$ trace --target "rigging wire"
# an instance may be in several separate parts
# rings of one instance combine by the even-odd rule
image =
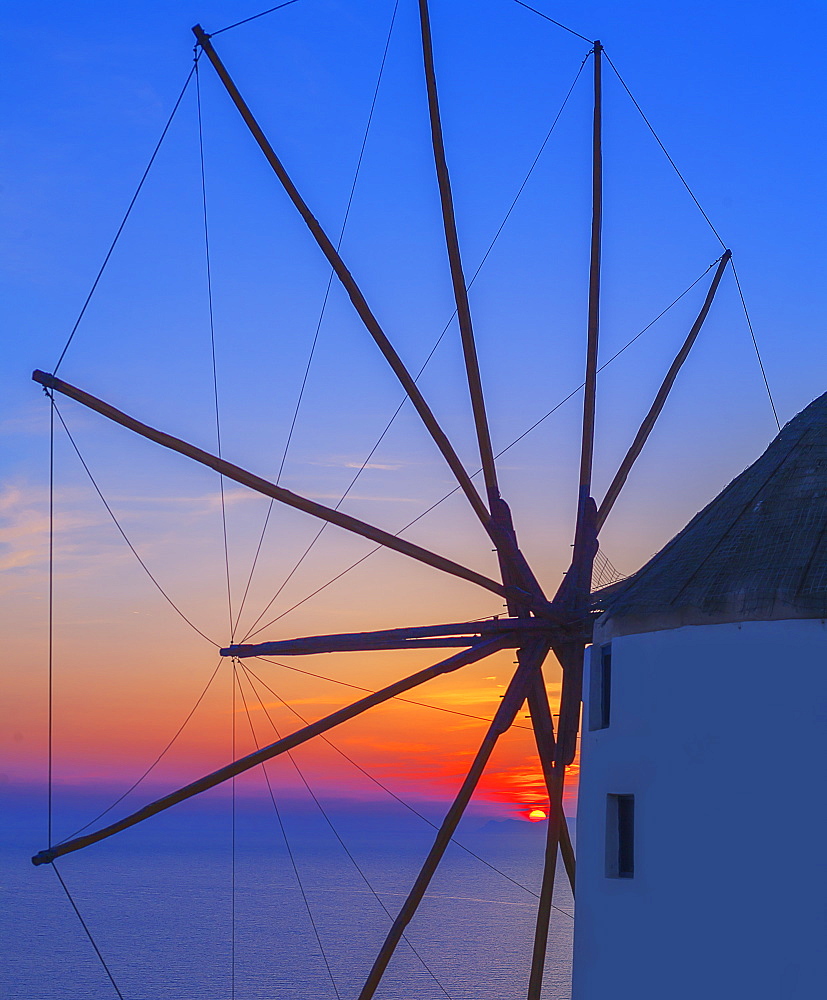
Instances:
[[[209,690],[223,662],[223,658],[220,658],[207,683],[195,703],[178,729],[160,753],[133,784],[128,787],[113,803],[69,836],[62,839],[59,843],[61,844],[76,837],[85,830],[97,822],[119,804],[141,784],[171,748],[183,731]]]
[[[604,50],[604,55],[616,76],[678,177],[690,196],[719,243],[726,249],[726,245],[704,209],[683,175],[679,169],[652,125],[608,54]],[[730,257],[730,263],[745,316],[775,421],[780,432],[781,427],[773,397],[758,346],[757,341],[733,260]]]
[[[230,961],[231,975],[231,1000],[235,999],[236,955],[236,776],[231,777],[231,957]],[[235,657],[231,661],[232,672],[231,677],[232,694],[231,699],[231,760],[236,760],[236,687],[240,687],[237,674]]]
[[[222,458],[222,445],[217,374],[215,332],[210,249],[207,204],[200,79],[198,64],[198,54],[196,54],[194,64],[196,87],[196,95],[203,222],[207,290],[214,404],[215,425],[218,457]],[[231,642],[233,637],[233,623],[232,594],[230,574],[225,497],[224,476],[219,472],[220,498],[229,623]]]
[[[285,2],[266,10],[236,22],[218,30],[208,34],[208,37],[212,37],[267,15],[283,8],[297,2],[297,0],[287,0]]]
[[[582,73],[590,52],[583,59],[542,143],[483,256],[468,282],[468,290],[473,285],[494,247],[535,169],[553,133]],[[268,603],[246,632],[242,642],[262,629],[253,630],[279,596],[328,526],[324,524],[320,528]],[[388,421],[375,443],[350,482],[334,509],[338,509],[347,497],[389,431],[408,399],[405,394]],[[458,314],[455,308],[415,377],[413,382],[418,382]]]
[[[646,116],[623,78],[604,49],[604,55],[619,81],[659,146],[716,238],[725,250],[726,245],[705,211],[650,122]]]
[[[216,344],[208,215],[199,60],[200,53],[196,47],[194,59],[202,209],[211,358],[215,427],[218,457],[222,458],[222,443],[216,353]],[[236,992],[236,779],[233,775],[231,782],[231,867],[230,873],[231,891],[230,919],[231,929],[230,954],[230,998],[234,1000]],[[228,616],[228,626],[231,642],[234,637],[234,622],[227,525],[224,476],[219,472],[221,519]],[[231,662],[231,756],[234,761],[236,755],[236,668],[234,658]]]
[[[270,627],[357,567],[371,556],[382,549],[382,545],[377,545],[333,577],[277,616],[258,628],[254,628],[263,614],[255,622],[242,641],[246,642],[250,638]],[[720,256],[663,310],[619,350],[597,369],[601,371],[614,361],[668,312],[719,262]],[[495,454],[495,458],[499,458],[540,425],[584,387],[583,382],[509,444]],[[445,501],[458,492],[459,487],[455,487],[401,528],[394,534],[399,535],[403,533]],[[481,469],[476,469],[471,478],[480,474]]]
[[[51,865],[81,925],[116,993],[120,1000],[124,1000],[123,996],[114,978],[112,973],[101,952],[92,934],[56,865],[52,860]]]
[[[49,848],[52,844],[53,806],[53,752],[54,634],[54,508],[55,478],[54,461],[55,425],[54,421],[55,407],[53,392],[47,391],[50,402],[49,485],[49,543],[48,566],[48,669],[47,764],[47,837]]]
[[[548,131],[539,148],[502,221],[468,284],[469,290],[475,281],[512,213],[516,205],[535,169],[565,109],[586,64],[594,50],[590,50],[583,59],[559,109],[556,114]],[[457,313],[455,309],[448,325],[452,322]]]
[[[196,626],[173,601],[161,586],[135,548],[125,532],[99,487],[68,428],[56,403],[53,403],[55,411],[81,464],[86,472],[94,489],[113,521],[117,529],[147,575],[162,596],[178,615],[195,631],[207,641],[219,649],[221,644],[213,640]]]
[[[764,383],[778,430],[781,431],[781,426],[773,397],[768,381],[751,320],[736,269],[732,258],[730,258],[730,264],[752,341]]]
[[[316,806],[353,866],[391,922],[394,918],[367,877],[343,839],[291,752],[287,751],[287,756]],[[245,664],[239,661],[251,689],[277,738],[281,740],[281,734],[263,701],[252,682]],[[451,996],[407,936],[403,934],[403,938],[427,972],[449,1000]],[[287,704],[266,685],[264,685],[283,704]],[[256,748],[261,749],[256,739]]]
[[[56,374],[74,337],[118,241],[164,140],[185,94],[194,73],[195,66],[190,71],[157,143],[119,226],[86,298],[53,371]]]
[[[394,792],[376,777],[359,764],[344,751],[323,734],[319,734],[321,739],[372,782],[400,804],[432,828],[438,831],[439,827],[413,806]],[[530,895],[539,899],[539,895],[452,837],[451,842],[487,867]],[[304,724],[308,725],[307,719],[271,688],[251,668],[244,664],[245,671],[254,678],[271,694],[276,698]],[[558,907],[553,907],[568,916],[572,915]]]
[[[337,252],[341,247],[351,210],[375,111],[399,4],[399,0],[395,0],[394,6],[376,83],[374,90],[355,170],[336,247]],[[331,267],[309,354],[284,447],[275,482],[279,484],[293,436],[325,314],[332,286],[335,271]],[[235,628],[237,628],[251,585],[275,501],[271,498],[267,511],[240,606],[235,621]]]
[[[705,271],[682,292],[651,321],[614,354],[597,368],[597,372],[602,371],[622,354],[680,301],[691,289],[695,287],[711,269],[717,265],[721,258],[719,257],[709,265]],[[581,384],[561,400],[548,412],[498,453],[495,457],[499,458],[509,450],[549,417],[566,402],[584,388],[585,382]]]
[[[588,38],[542,12],[520,0],[515,0],[515,2],[544,19],[585,41],[593,45],[593,41]]]
[[[372,689],[348,682],[302,669],[282,662],[269,659],[263,656],[254,657],[263,662],[275,665],[287,670],[348,687],[352,689],[372,694],[377,693]],[[492,719],[436,705],[421,702],[399,696],[395,696],[391,699],[419,707],[423,707],[482,722],[490,725]],[[512,728],[517,728],[532,731],[531,727],[523,726],[515,723]]]
[[[321,955],[337,999],[341,999],[312,911],[286,831],[266,766],[263,762],[261,768],[264,776],[268,791],[291,864]],[[244,706],[254,745],[259,748],[258,742],[246,698],[237,677],[234,672],[235,681]]]

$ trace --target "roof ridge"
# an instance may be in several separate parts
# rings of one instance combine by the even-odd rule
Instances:
[[[761,455],[745,470],[737,476],[649,561],[605,599],[606,618],[680,612],[683,617],[694,611],[703,617],[729,615],[729,619],[788,616],[827,617],[827,445],[827,393],[822,394],[786,424]]]

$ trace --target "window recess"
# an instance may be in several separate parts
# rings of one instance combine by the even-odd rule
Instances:
[[[635,796],[631,794],[608,794],[607,799],[606,822],[606,878],[633,878],[635,871]]]
[[[610,643],[593,650],[590,660],[589,715],[589,730],[593,731],[608,728],[610,723],[611,703],[611,686],[612,650]]]

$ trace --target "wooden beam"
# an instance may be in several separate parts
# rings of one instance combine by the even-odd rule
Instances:
[[[405,639],[359,638],[331,640],[321,636],[314,639],[309,637],[298,643],[290,640],[248,645],[244,644],[233,646],[220,650],[221,655],[241,659],[263,656],[295,656],[342,652],[368,652],[372,651],[435,648],[468,647],[479,641],[479,636],[448,636],[413,638]],[[510,635],[507,646],[515,648],[526,640],[516,635]]]
[[[470,394],[482,469],[490,506],[492,499],[499,497],[495,461],[490,435],[473,329],[467,288],[464,276],[449,174],[444,145],[434,63],[428,4],[427,0],[419,0],[420,25],[433,150],[441,203],[443,222],[466,371]]]
[[[555,881],[558,847],[562,855],[573,895],[575,890],[575,861],[567,824],[562,806],[562,792],[566,769],[555,767],[555,745],[553,721],[543,678],[539,672],[528,694],[529,708],[549,799],[549,809],[541,890],[536,920],[528,994],[529,1000],[539,1000],[545,964]]]
[[[593,527],[595,506],[591,494],[591,485],[594,451],[600,308],[601,261],[603,195],[602,144],[602,46],[600,41],[594,41],[594,51],[592,155],[592,206],[587,330],[587,344],[577,512],[572,563],[558,597],[570,607],[581,608],[585,606],[590,590],[593,560],[596,553],[596,532]]]
[[[575,880],[574,855],[562,806],[562,785],[566,768],[555,768],[556,751],[553,722],[541,668],[535,670],[528,691],[528,700],[533,728],[549,797],[549,812],[544,857],[544,867],[536,918],[528,994],[529,1000],[539,1000],[546,958],[555,879],[558,848],[562,854],[573,893]],[[535,592],[539,592],[539,585],[528,570],[518,562],[519,552],[514,538],[514,545],[499,552],[503,582],[507,584],[518,578],[525,581],[525,586]],[[567,607],[567,589],[564,581],[551,606]],[[492,504],[492,514],[495,518],[501,504],[505,507],[506,523],[511,535],[514,535],[507,506],[501,500]],[[516,602],[509,602],[510,615],[526,614],[525,608]],[[521,666],[531,653],[524,645],[517,653]],[[579,535],[588,532],[589,517],[581,518]]]
[[[547,829],[543,877],[533,945],[531,969],[527,996],[528,1000],[540,1000],[547,948],[548,933],[553,896],[558,844],[561,840],[565,819],[563,815],[562,796],[565,766],[556,766],[553,770],[554,780],[550,790],[549,816]]]
[[[576,752],[581,713],[583,667],[585,654],[585,643],[580,640],[564,643],[554,643],[552,649],[561,666],[563,675],[555,759],[556,766],[563,765],[567,766],[573,762]]]
[[[602,161],[602,44],[598,41],[594,42],[594,89],[592,147],[592,208],[587,332],[587,346],[579,487],[580,505],[590,495],[594,445],[596,388],[599,332],[603,196]]]
[[[474,622],[369,631],[304,637],[251,644],[238,644],[219,650],[222,656],[248,657],[274,655],[300,655],[354,650],[359,651],[378,648],[403,648],[416,640],[456,639],[461,644],[472,645],[486,638],[508,633],[510,641],[516,645],[523,644],[531,634],[550,633],[550,639],[560,631],[542,619],[525,617],[494,619]],[[392,646],[382,646],[381,643],[396,643]]]
[[[548,649],[547,643],[539,642],[534,645],[530,655],[521,662],[511,680],[494,718],[457,795],[446,815],[431,849],[383,944],[357,1000],[371,1000],[403,934],[419,905],[465,810],[500,735],[509,728],[524,701],[533,677],[540,668]]]
[[[220,59],[210,41],[209,35],[197,24],[192,30],[200,46],[211,62],[230,97],[268,162],[346,291],[357,313],[399,380],[483,525],[488,527],[489,513],[475,486],[419,389],[373,313],[356,281],[344,263],[339,253],[302,197]]]
[[[441,556],[349,515],[293,493],[184,441],[144,424],[94,396],[49,374],[36,370],[32,376],[33,380],[75,400],[142,436],[217,471],[227,478],[287,505],[345,529],[449,574],[475,584],[501,596],[507,596],[507,591],[501,584]]]
[[[653,402],[597,511],[596,524],[598,532],[603,525],[620,493],[637,458],[641,452],[663,408],[676,378],[699,334],[709,312],[725,269],[731,258],[731,251],[726,250],[719,262],[702,307],[683,344],[668,371]]]
[[[553,602],[585,617],[590,593],[594,557],[597,551],[596,506],[591,494],[595,431],[596,391],[599,333],[603,196],[602,143],[602,44],[596,40],[594,44],[592,155],[592,207],[586,365],[578,501],[572,564]],[[559,795],[559,815],[562,815],[562,784],[565,767],[573,761],[576,750],[581,710],[583,665],[585,641],[553,643],[552,648],[560,663],[563,673],[558,734],[555,750],[555,796]],[[542,977],[539,955],[535,953],[529,996],[538,997]],[[558,816],[558,808],[552,804],[551,817]]]
[[[534,726],[535,738],[549,796],[556,780],[553,773],[556,746],[552,715],[543,677],[538,675],[529,693],[528,702]],[[560,838],[560,850],[566,870],[572,893],[575,893],[575,856],[566,818],[564,813],[561,817]]]
[[[262,763],[288,751],[382,703],[431,679],[482,659],[504,647],[504,637],[497,637],[457,654],[432,666],[411,675],[359,700],[304,728],[230,764],[157,800],[128,816],[95,832],[70,840],[42,851],[32,858],[33,865],[49,864],[58,857],[81,849],[112,836],[188,799],[220,784]]]

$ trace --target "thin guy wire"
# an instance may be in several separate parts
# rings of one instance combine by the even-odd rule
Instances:
[[[335,994],[338,1000],[340,996],[319,933],[299,872],[297,864],[292,850],[275,796],[267,769],[263,761],[261,768],[285,845],[294,873],[318,946]],[[243,691],[236,678],[250,729],[254,745],[259,749],[258,743],[250,711]]]
[[[214,36],[267,15],[283,8],[297,2],[297,0],[285,0],[287,1],[276,6],[217,30],[208,34],[208,37],[214,37]]]
[[[592,45],[594,41],[590,39],[540,11],[535,8],[528,5],[521,0],[515,0],[515,2],[546,20],[585,41]]]
[[[222,657],[218,662],[206,685],[192,708],[177,731],[154,761],[150,764],[139,778],[109,806],[96,816],[73,833],[59,842],[61,844],[73,839],[97,822],[119,804],[141,784],[171,748],[183,731],[207,693],[214,680],[223,661]]]
[[[287,756],[316,806],[353,866],[388,918],[393,923],[393,916],[378,894],[342,838],[294,757],[289,750]],[[261,697],[258,693],[250,678],[246,665],[240,661],[242,669],[247,678],[248,683],[277,738],[281,740],[281,735]],[[450,995],[409,939],[404,933],[402,938],[411,949],[426,971],[445,995],[450,1000]],[[267,688],[284,704],[283,699]]]
[[[583,59],[572,83],[530,167],[493,238],[473,275],[468,283],[469,290],[486,261],[515,207],[535,168],[566,106],[588,60],[592,53],[592,49]],[[450,323],[456,315],[456,309],[449,322]]]
[[[56,404],[54,404],[56,413],[71,443],[76,454],[102,503],[112,519],[117,529],[141,566],[162,596],[178,615],[203,638],[217,648],[221,648],[219,643],[213,640],[203,632],[183,613],[166,593],[146,565],[129,539],[101,491],[66,424]]]
[[[762,360],[751,320],[736,269],[732,258],[730,258],[730,263],[738,292],[761,372],[772,409],[774,418],[780,432],[781,426]]]
[[[371,127],[398,8],[399,0],[395,0],[392,16],[360,150],[336,248],[337,252],[341,247],[350,213]],[[333,282],[334,270],[331,268],[308,358],[275,482],[279,484],[293,435],[315,353]],[[269,504],[243,596],[233,627],[237,628],[248,595],[274,504],[272,498]]]
[[[49,565],[48,588],[48,752],[47,779],[47,821],[48,845],[52,847],[53,795],[53,701],[54,627],[54,495],[55,479],[54,475],[55,405],[52,392],[47,392],[50,402],[49,488]]]
[[[236,775],[231,777],[231,963],[231,1000],[235,999],[236,945]],[[232,687],[231,704],[231,759],[236,760],[236,687],[241,687],[238,681],[235,657],[231,661],[231,683]]]
[[[80,922],[82,927],[113,987],[118,997],[124,1000],[123,996],[89,928],[79,910],[54,861],[52,861],[51,865],[72,907]]]
[[[65,345],[54,368],[54,374],[56,374],[73,339],[117,243],[119,239],[170,126],[187,89],[194,72],[194,66],[190,71],[158,141],[117,231],[72,329]]]
[[[243,642],[274,624],[337,581],[384,547],[380,544],[371,549],[367,553],[306,596],[259,628],[250,632],[244,638]],[[394,534],[398,535],[407,530],[458,491],[461,487],[456,487],[433,504]],[[483,470],[479,469],[473,475],[477,475]]]
[[[351,564],[305,597],[265,624],[253,631],[254,625],[244,638],[243,642],[274,624],[354,569],[384,546],[377,545],[363,556]],[[610,364],[625,351],[692,289],[719,261],[716,260],[657,316],[619,350],[597,369],[601,371]],[[499,458],[541,424],[566,402],[574,396],[585,386],[581,383],[542,417],[504,448],[495,454],[495,458]],[[457,492],[460,487],[455,487],[394,534],[400,535]],[[480,474],[481,469],[476,469],[471,478]]]
[[[545,137],[504,217],[467,285],[469,290],[474,283],[495,245],[536,167],[543,152],[568,102],[590,54],[583,60],[567,93]],[[325,530],[327,525],[323,524],[271,599],[249,628],[242,641],[262,630],[252,631],[276,600]],[[344,501],[392,426],[408,399],[406,394],[400,402],[374,445],[351,481],[335,508],[338,509]],[[455,308],[414,379],[415,384],[420,379],[457,315]]]
[[[198,68],[198,56],[195,61],[196,94],[198,129],[204,240],[211,353],[214,400],[215,423],[218,457],[222,458],[222,449],[216,357],[215,334],[210,252],[207,205],[200,80]],[[225,499],[224,476],[219,473],[220,496],[228,609],[229,628],[231,641],[233,637],[233,617]]]
[[[263,656],[256,656],[255,659],[307,676],[337,684],[370,694],[375,694],[376,690],[302,669],[280,661],[276,661]],[[421,702],[395,695],[391,700],[395,700],[419,707],[423,707],[489,724],[492,719],[436,705]],[[521,729],[532,732],[531,727],[523,726],[516,723],[511,727]]]
[[[715,261],[659,314],[637,334],[626,343],[623,347],[597,368],[597,373],[603,370],[631,346],[690,291],[694,288],[713,267],[720,261],[720,257]],[[585,382],[581,384],[571,392],[542,417],[514,440],[494,457],[498,458],[515,445],[544,421],[585,386]]]
[[[331,741],[324,734],[319,734],[321,739],[358,770],[401,805],[434,829],[438,829],[437,825],[420,812],[413,806],[394,792]],[[522,884],[452,837],[451,842],[487,867],[530,895],[539,898],[538,894]],[[245,664],[243,668],[307,726],[307,721],[298,711],[272,689],[249,667]],[[568,912],[558,907],[553,907],[566,915],[571,916]]]
[[[604,52],[605,57],[629,97],[680,180],[684,186],[711,230],[723,248],[726,249],[726,245],[679,169],[670,155],[640,106],[609,56]]]

